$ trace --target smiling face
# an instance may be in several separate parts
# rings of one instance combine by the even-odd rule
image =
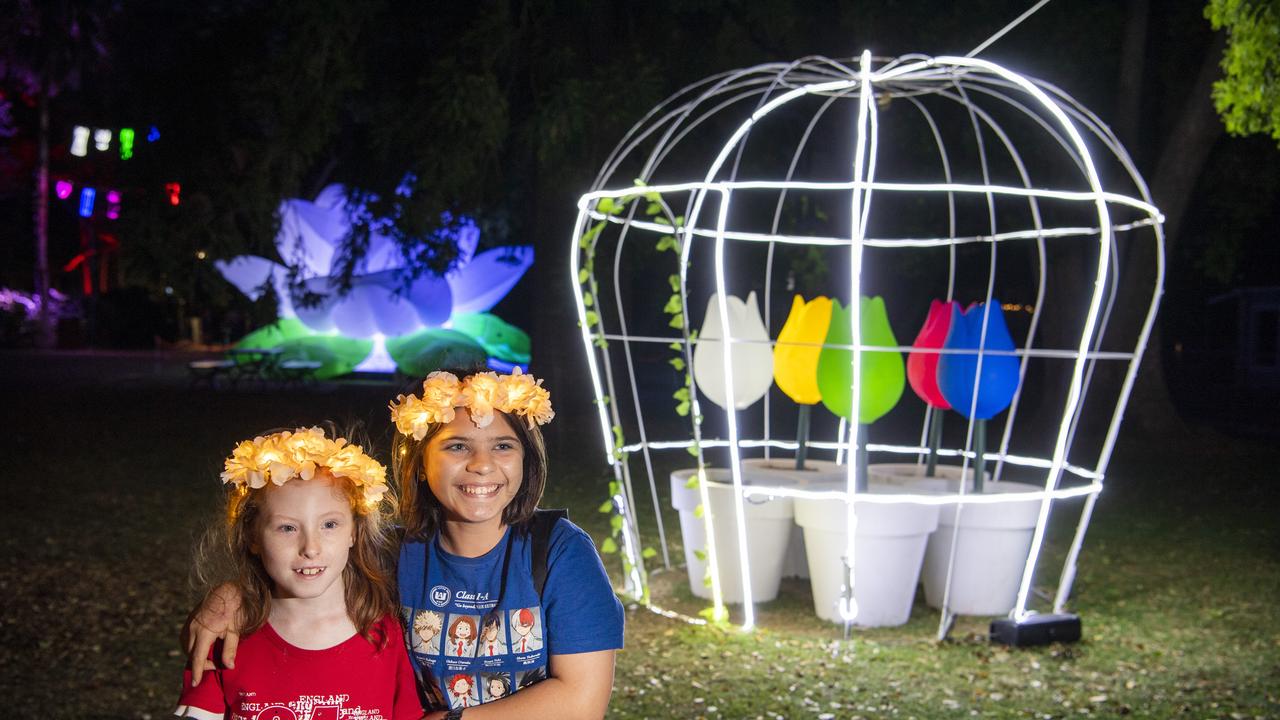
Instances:
[[[261,558],[264,566],[273,583],[272,597],[279,599],[342,599],[344,591],[342,576],[354,538],[354,518],[350,502],[332,476],[321,469],[311,480],[293,479],[278,487],[269,488],[262,502],[258,524],[258,542],[253,549]]]
[[[524,448],[505,417],[498,413],[486,428],[475,427],[467,410],[459,408],[454,419],[430,439],[424,458],[424,468],[430,489],[443,508],[446,521],[490,528],[499,533],[504,529],[502,519],[503,511],[520,489],[523,474]]]

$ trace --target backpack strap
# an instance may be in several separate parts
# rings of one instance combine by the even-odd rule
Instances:
[[[535,590],[540,599],[546,582],[550,535],[555,525],[561,518],[568,519],[568,509],[537,509],[530,523],[531,539],[531,573]]]

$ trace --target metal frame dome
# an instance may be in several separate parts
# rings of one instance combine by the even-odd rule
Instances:
[[[960,292],[989,303],[1011,291],[1027,300],[1019,358],[1021,378],[1039,366],[1068,362],[1065,384],[1037,396],[1041,412],[1057,419],[1050,434],[1031,437],[1019,419],[1023,382],[1006,414],[999,444],[985,456],[995,463],[994,478],[1017,472],[1041,485],[1039,516],[1013,616],[1025,618],[1048,517],[1056,501],[1084,495],[1080,519],[1061,569],[1053,607],[1060,612],[1069,597],[1079,554],[1159,303],[1164,273],[1162,219],[1128,154],[1103,122],[1060,89],[978,58],[913,55],[876,60],[867,52],[850,61],[813,57],[722,73],[685,88],[654,108],[622,139],[578,204],[570,271],[605,452],[617,480],[614,504],[622,519],[627,591],[649,605],[637,507],[637,474],[646,477],[664,564],[670,566],[654,471],[654,453],[691,450],[703,469],[712,450],[726,447],[737,504],[738,549],[719,548],[749,578],[743,505],[753,495],[805,494],[802,490],[742,485],[742,454],[794,449],[795,441],[774,431],[781,415],[775,398],[721,416],[701,402],[692,375],[694,345],[689,312],[714,291],[720,305],[720,337],[725,339],[723,393],[733,408],[733,337],[725,296],[748,289],[762,293],[765,327],[776,337],[775,301],[787,282],[778,253],[810,248],[841,277],[837,293],[852,302],[870,287],[903,296],[905,286],[919,284],[927,297],[956,298]],[[678,347],[690,392],[687,426],[668,437],[670,380],[654,383],[654,350]],[[931,410],[924,405],[919,432],[868,443],[868,451],[921,458]],[[857,497],[857,502],[999,503],[1002,496],[959,494],[928,498],[908,493]],[[652,304],[652,286],[669,278],[680,301],[678,335]],[[845,423],[809,446],[845,455],[854,442]],[[855,523],[856,465],[849,463],[847,489],[823,495],[846,503],[850,524]],[[803,197],[832,209],[825,221],[792,222]],[[852,407],[859,407],[859,360],[863,351],[911,351],[853,343]],[[1137,295],[1150,301],[1139,322],[1123,322],[1114,310]],[[971,421],[962,442],[938,451],[967,465],[973,454]],[[1110,417],[1105,432],[1080,432],[1084,417]],[[1137,288],[1119,266],[1130,258],[1146,280]],[[1103,365],[1124,368],[1120,383],[1098,380]],[[1076,263],[1082,270],[1075,284],[1057,279],[1068,274],[1061,263]],[[746,588],[743,627],[754,625],[753,599]],[[1055,345],[1044,336],[1050,325],[1072,341]],[[938,636],[945,636],[952,617],[944,605]],[[852,312],[851,338],[860,338],[858,312]],[[705,425],[715,421],[724,435],[710,438]],[[718,587],[713,588],[715,613],[724,612]],[[707,538],[718,520],[706,514]]]

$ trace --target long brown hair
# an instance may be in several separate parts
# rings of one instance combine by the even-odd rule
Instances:
[[[348,479],[331,475],[336,489],[349,503],[353,513],[354,541],[342,574],[347,614],[363,638],[381,648],[388,640],[374,629],[378,621],[398,609],[393,560],[394,544],[390,536],[388,519],[396,515],[396,501],[391,493],[385,494],[382,503],[370,506],[363,502],[363,491]],[[197,579],[208,588],[210,578],[226,577],[224,567],[230,570],[230,582],[240,594],[239,626],[241,634],[246,635],[261,628],[269,617],[273,584],[260,556],[254,549],[261,540],[261,507],[266,496],[275,486],[269,482],[264,488],[251,489],[241,485],[230,487],[225,508],[226,521],[209,533],[197,553]]]
[[[402,520],[406,538],[428,541],[443,526],[444,512],[440,502],[431,490],[425,472],[426,451],[430,442],[444,427],[444,423],[434,423],[420,441],[409,435],[395,434],[392,449],[392,473],[398,491]],[[530,426],[518,417],[495,409],[494,414],[504,417],[523,448],[523,474],[520,488],[503,511],[502,520],[505,525],[514,527],[522,525],[532,517],[542,496],[547,476],[547,460],[544,440],[538,425]],[[446,369],[460,379],[489,370],[483,368]]]

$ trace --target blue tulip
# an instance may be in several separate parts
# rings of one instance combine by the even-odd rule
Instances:
[[[979,420],[989,419],[1007,408],[1017,390],[1019,382],[1019,359],[1013,355],[991,355],[986,351],[1014,351],[1015,346],[1007,327],[999,300],[992,299],[990,304],[975,303],[965,312],[961,312],[958,304],[953,304],[951,325],[943,346],[947,350],[974,350],[970,353],[942,354],[938,362],[937,377],[940,390],[953,409],[966,416]],[[981,346],[984,314],[988,317],[985,342]],[[981,377],[977,378],[979,355],[982,359]],[[975,384],[978,396],[975,408],[974,402]],[[984,312],[993,307],[995,312]]]

